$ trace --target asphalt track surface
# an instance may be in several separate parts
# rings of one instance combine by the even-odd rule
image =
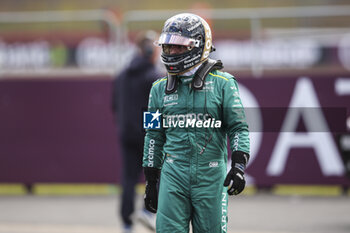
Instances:
[[[337,233],[350,233],[350,196],[326,197],[314,197],[280,196],[261,194],[252,196],[246,196],[230,197],[229,204],[229,215],[228,232],[233,233]],[[38,196],[27,195],[23,196],[0,196],[0,233],[122,233],[120,220],[117,216],[117,209],[119,202],[119,196]],[[150,231],[137,221],[134,233],[150,233]],[[137,206],[141,208],[142,202],[141,196],[138,196]]]

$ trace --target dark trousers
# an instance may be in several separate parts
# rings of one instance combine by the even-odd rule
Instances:
[[[122,157],[123,161],[122,174],[122,185],[123,191],[122,193],[121,214],[124,224],[128,225],[132,225],[131,215],[134,211],[135,203],[135,187],[139,180],[142,170],[143,145],[135,143],[136,144],[128,144],[122,143]]]

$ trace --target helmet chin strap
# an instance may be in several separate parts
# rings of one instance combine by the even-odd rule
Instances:
[[[199,90],[203,89],[203,88],[205,81],[206,76],[212,71],[215,70],[222,69],[223,67],[221,60],[217,60],[209,59],[206,61],[200,66],[199,67],[195,73],[194,77],[191,84],[191,88],[195,90]],[[166,86],[165,93],[168,94],[174,93],[177,89],[178,83],[178,75],[168,74],[167,82]]]

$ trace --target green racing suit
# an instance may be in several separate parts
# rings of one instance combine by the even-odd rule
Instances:
[[[148,111],[153,112],[159,111],[162,115],[161,120],[162,127],[158,129],[147,129],[144,146],[143,167],[153,167],[161,170],[161,174],[159,190],[156,228],[159,233],[185,233],[189,232],[189,222],[192,221],[193,233],[212,233],[227,232],[227,187],[222,186],[227,172],[227,136],[229,140],[231,151],[242,151],[249,154],[250,147],[248,126],[245,119],[245,115],[239,93],[237,82],[231,74],[215,70],[207,75],[204,86],[202,90],[193,90],[190,86],[193,76],[188,76],[179,77],[177,90],[171,94],[166,94],[165,91],[167,78],[159,79],[153,83],[150,93]]]

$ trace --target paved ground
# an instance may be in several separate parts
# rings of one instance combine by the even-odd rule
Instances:
[[[258,194],[260,195],[235,197],[230,199],[229,208],[229,233],[338,233],[350,233],[350,197],[289,197]],[[56,197],[50,196],[44,197],[27,195],[29,196],[0,196],[0,233],[121,233],[119,220],[116,216],[116,208],[119,204],[118,197],[108,196],[68,196]],[[151,233],[137,222],[135,233]],[[141,195],[137,205],[141,207]]]

